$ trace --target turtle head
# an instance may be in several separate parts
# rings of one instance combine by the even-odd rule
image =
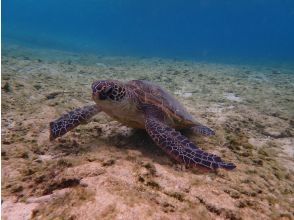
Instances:
[[[92,94],[93,98],[96,103],[98,102],[105,101],[119,102],[123,100],[125,96],[126,92],[123,83],[122,83],[118,81],[110,80],[101,80],[94,82],[92,85]]]

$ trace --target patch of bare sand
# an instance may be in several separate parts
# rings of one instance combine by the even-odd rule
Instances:
[[[38,203],[28,203],[30,204],[18,202],[7,200],[2,203],[2,219],[5,220],[24,220],[29,219],[32,217],[32,213],[34,209],[38,206]]]

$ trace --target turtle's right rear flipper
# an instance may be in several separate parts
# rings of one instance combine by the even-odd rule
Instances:
[[[87,123],[90,118],[97,114],[101,111],[97,106],[98,105],[89,105],[84,107],[75,109],[62,116],[58,119],[52,122],[50,122],[50,141],[51,141],[65,134],[69,131],[81,124],[86,123]]]

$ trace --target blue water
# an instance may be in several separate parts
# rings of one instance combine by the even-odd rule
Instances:
[[[2,0],[2,44],[4,48],[7,43],[13,41],[30,46],[88,52],[100,54],[138,56],[153,56],[200,59],[206,60],[213,59],[261,60],[294,61],[294,0],[176,0],[70,0]]]

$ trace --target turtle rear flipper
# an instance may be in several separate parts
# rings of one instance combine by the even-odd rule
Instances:
[[[233,170],[236,166],[232,163],[228,163],[224,162],[221,158],[216,155],[205,152],[200,149],[179,132],[176,131],[165,124],[163,120],[164,115],[156,111],[151,109],[151,111],[144,113],[146,114],[145,123],[146,129],[148,133],[153,140],[160,147],[174,159],[189,166],[199,166],[209,170],[215,170],[219,168],[223,168],[229,170]]]
[[[62,116],[58,119],[52,122],[50,122],[50,141],[51,141],[65,134],[69,131],[81,124],[83,124],[87,123],[90,118],[97,114],[101,111],[97,106],[98,105],[89,105],[87,106],[83,106],[85,107],[75,109]]]

